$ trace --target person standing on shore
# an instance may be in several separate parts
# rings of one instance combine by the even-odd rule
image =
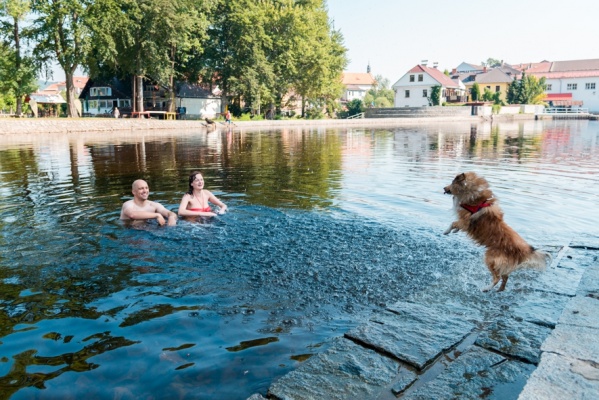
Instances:
[[[132,189],[133,199],[128,201],[123,204],[120,217],[121,220],[146,220],[155,219],[162,226],[166,224],[165,217],[168,221],[168,226],[174,226],[177,222],[177,215],[173,212],[168,210],[163,206],[156,202],[148,200],[149,194],[149,189],[148,185],[145,181],[140,179],[133,182]]]
[[[229,110],[227,109],[226,113],[225,114],[225,121],[230,127],[231,123],[231,114]]]
[[[113,114],[114,118],[119,118],[120,114],[119,108],[115,107],[114,108]]]
[[[184,217],[195,217],[199,216],[206,217],[212,217],[217,215],[211,208],[209,203],[212,203],[220,207],[218,214],[224,214],[228,207],[209,191],[204,188],[204,180],[200,171],[193,171],[189,176],[189,190],[183,197],[180,204],[178,212],[179,216]]]

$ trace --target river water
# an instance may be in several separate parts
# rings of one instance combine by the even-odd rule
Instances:
[[[364,321],[372,312],[396,301],[436,297],[447,302],[472,296],[490,280],[481,259],[482,251],[462,234],[441,235],[452,220],[451,199],[442,190],[458,172],[475,171],[487,178],[504,211],[506,221],[535,247],[552,249],[582,237],[599,242],[599,123],[592,121],[527,121],[489,124],[449,123],[382,128],[319,128],[201,132],[157,132],[90,134],[15,135],[0,138],[0,397],[16,399],[138,398],[217,399],[244,399],[254,393],[265,394],[270,384],[311,356],[325,350],[329,341]],[[140,177],[149,183],[152,198],[175,212],[187,185],[187,175],[195,168],[203,171],[207,187],[231,208],[229,213],[209,221],[180,221],[176,227],[160,227],[153,223],[132,227],[118,221],[121,204],[131,198],[131,183]],[[515,272],[505,293],[524,291],[532,275]]]

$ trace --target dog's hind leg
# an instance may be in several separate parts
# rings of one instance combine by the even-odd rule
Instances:
[[[498,292],[500,292],[504,290],[508,280],[508,275],[503,275],[501,276],[502,280],[500,287],[498,290]]]
[[[487,254],[485,260],[487,266],[489,270],[492,275],[492,284],[482,289],[483,292],[487,292],[491,290],[492,288],[496,286],[500,279],[500,275],[496,272],[495,267],[495,263],[491,260],[492,258]]]

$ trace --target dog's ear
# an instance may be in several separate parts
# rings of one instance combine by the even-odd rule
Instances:
[[[466,177],[464,173],[460,173],[462,174],[457,175],[454,180],[457,182],[460,182],[466,179]]]

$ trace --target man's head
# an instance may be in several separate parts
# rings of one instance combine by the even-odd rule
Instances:
[[[135,199],[137,199],[143,201],[148,199],[149,193],[149,189],[148,185],[145,181],[140,179],[133,182],[132,187],[132,193]]]

